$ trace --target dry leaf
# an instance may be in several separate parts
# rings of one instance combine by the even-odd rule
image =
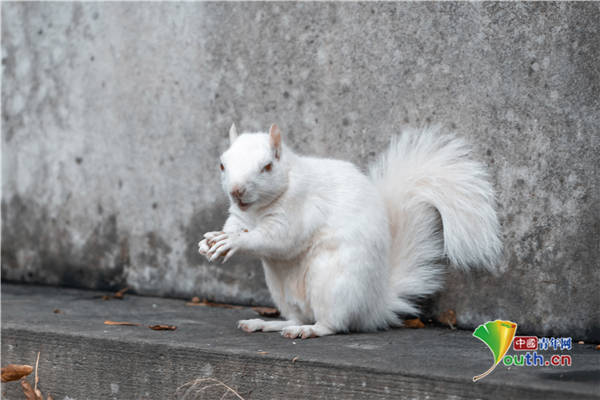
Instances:
[[[297,356],[296,356],[292,359],[292,363],[295,363],[297,361],[299,357]]]
[[[63,312],[59,309],[55,309],[54,308],[53,313],[58,314]]]
[[[449,309],[440,314],[437,319],[441,323],[445,325],[448,325],[451,329],[455,329],[455,326],[457,322],[456,315],[455,311],[450,309]]]
[[[176,330],[177,328],[176,326],[172,325],[159,324],[157,325],[153,325],[149,326],[150,329],[155,330]]]
[[[4,382],[14,381],[28,375],[33,371],[33,367],[29,365],[22,365],[10,364],[1,368],[1,381]]]
[[[263,316],[268,317],[272,317],[274,318],[279,316],[280,314],[279,310],[275,308],[269,307],[252,307],[252,309],[260,315]]]
[[[103,295],[102,298],[102,300],[106,301],[111,299],[110,298],[108,295]]]
[[[268,354],[268,352],[264,351],[259,351],[256,353],[263,355]]]
[[[141,324],[137,323],[127,322],[123,322],[111,321],[108,320],[104,321],[104,324],[108,325],[112,325],[129,326],[141,326]]]
[[[26,380],[22,380],[21,383],[22,388],[26,398],[26,400],[43,400],[42,398],[37,396],[34,390],[31,386]]]
[[[124,294],[131,288],[127,287],[116,292],[113,296],[113,298],[118,299],[122,299],[124,298]]]
[[[598,345],[596,345],[595,349],[598,350],[600,350],[600,344]]]
[[[191,300],[191,302],[196,304],[199,303],[200,303],[200,298],[198,297],[193,297]]]
[[[584,344],[584,342],[585,341],[581,340],[576,343],[580,344]]]
[[[216,307],[234,309],[242,309],[245,307],[240,306],[223,303],[218,303],[210,302],[204,299],[200,302],[196,303],[197,302],[188,302],[187,301],[186,306],[203,306]]]
[[[404,320],[404,327],[409,328],[417,329],[420,328],[424,328],[425,326],[423,322],[418,318],[414,318],[416,319],[410,319]]]

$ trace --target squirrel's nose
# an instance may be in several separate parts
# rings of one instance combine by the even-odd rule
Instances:
[[[243,195],[244,195],[246,189],[235,186],[231,192],[232,197],[236,199],[240,200]]]

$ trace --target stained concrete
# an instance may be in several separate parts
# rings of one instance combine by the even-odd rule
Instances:
[[[219,300],[249,304],[271,302],[258,262],[240,257],[225,266],[207,264],[195,251],[202,233],[222,226],[226,205],[218,183],[217,156],[227,145],[227,129],[234,120],[242,130],[263,130],[276,121],[289,144],[302,153],[350,159],[363,167],[385,148],[391,135],[403,126],[438,122],[466,137],[474,145],[474,156],[489,166],[498,199],[506,252],[498,276],[450,272],[446,288],[429,308],[433,314],[449,308],[456,310],[460,327],[470,328],[493,318],[517,320],[522,330],[542,335],[555,334],[600,340],[599,195],[598,183],[600,108],[600,3],[379,3],[268,3],[2,3],[2,275],[5,280],[95,288],[130,286],[139,293],[175,296],[197,295]]]
[[[180,300],[126,295],[123,300],[102,300],[102,292],[9,285],[2,285],[2,362],[32,364],[40,351],[39,374],[41,390],[57,399],[175,399],[220,399],[223,390],[200,392],[207,382],[192,384],[196,379],[213,378],[229,384],[246,399],[390,399],[400,398],[423,399],[498,399],[515,398],[534,399],[599,398],[600,354],[591,344],[575,345],[571,351],[539,351],[546,357],[553,353],[571,354],[571,367],[506,367],[500,364],[492,374],[476,383],[471,378],[488,369],[493,364],[493,355],[486,346],[469,332],[438,328],[410,329],[402,328],[379,333],[339,335],[307,340],[290,340],[276,333],[246,333],[235,328],[236,320],[258,317],[251,309],[229,309],[186,305]],[[21,399],[18,382],[2,384],[3,399]],[[154,331],[147,328],[149,324],[177,325],[176,331]],[[104,320],[134,322],[142,326],[106,326]]]

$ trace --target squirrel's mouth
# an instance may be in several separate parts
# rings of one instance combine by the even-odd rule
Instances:
[[[243,211],[247,210],[252,204],[253,203],[245,203],[242,201],[238,199],[237,202],[239,208]]]

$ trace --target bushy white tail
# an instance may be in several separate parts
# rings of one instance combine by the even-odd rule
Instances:
[[[411,305],[411,300],[434,293],[443,283],[443,269],[440,263],[446,256],[456,268],[478,267],[493,270],[500,258],[501,244],[499,237],[499,225],[495,209],[494,193],[483,165],[468,158],[470,149],[462,139],[449,134],[441,135],[439,127],[430,127],[422,130],[407,130],[392,140],[389,148],[370,169],[370,175],[383,197],[387,210],[392,240],[390,256],[392,292],[396,298],[391,306],[395,312],[413,313],[417,310]]]

